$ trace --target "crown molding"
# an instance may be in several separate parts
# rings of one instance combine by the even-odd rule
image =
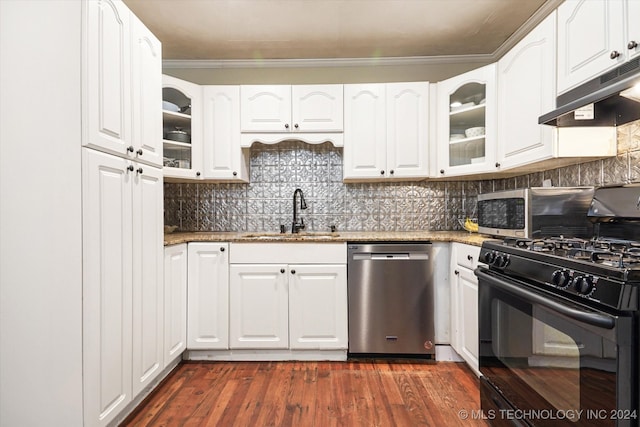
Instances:
[[[162,62],[163,69],[232,69],[255,68],[292,68],[369,67],[431,65],[441,64],[480,63],[485,64],[497,61],[513,47],[561,4],[565,0],[547,0],[534,14],[491,54],[459,55],[420,56],[404,57],[350,58],[285,59],[240,59],[218,60],[166,60]]]
[[[493,57],[493,61],[497,61],[503,56],[548,16],[556,10],[558,6],[564,2],[564,0],[547,0],[524,24],[520,27],[500,46],[495,50],[491,56]]]
[[[327,67],[356,67],[379,66],[399,66],[467,63],[485,63],[493,61],[493,55],[482,54],[484,55],[453,55],[431,56],[401,57],[357,58],[329,58],[307,59],[274,59],[228,60],[164,60],[162,65],[164,69],[217,69],[228,68],[232,69],[245,68],[301,68],[312,67],[316,68]]]

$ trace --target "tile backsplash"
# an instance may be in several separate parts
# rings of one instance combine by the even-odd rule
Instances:
[[[592,185],[596,186],[640,180],[640,120],[618,128],[618,156],[610,158],[508,178],[477,181],[435,181],[356,183],[342,183],[343,149],[333,147],[330,143],[311,145],[296,141],[289,141],[274,145],[253,144],[250,156],[251,184],[165,183],[165,225],[177,225],[181,231],[277,231],[282,223],[288,231],[291,227],[294,189],[302,188],[308,208],[300,212],[308,231],[328,231],[333,224],[338,230],[355,231],[456,230],[461,228],[458,219],[476,216],[477,194],[486,192],[542,185],[543,180],[550,179],[555,186]]]

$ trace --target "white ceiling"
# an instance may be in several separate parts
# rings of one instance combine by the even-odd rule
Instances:
[[[423,57],[493,54],[527,26],[531,26],[546,15],[551,3],[558,4],[558,0],[214,0],[124,0],[129,7],[161,41],[164,60],[232,60]]]

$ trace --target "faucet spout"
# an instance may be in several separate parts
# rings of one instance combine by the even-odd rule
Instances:
[[[298,233],[300,230],[305,228],[304,222],[302,218],[298,218],[298,212],[296,200],[298,194],[300,198],[300,209],[307,209],[307,206],[302,189],[298,188],[294,191],[293,198],[293,216],[292,229],[292,233]]]

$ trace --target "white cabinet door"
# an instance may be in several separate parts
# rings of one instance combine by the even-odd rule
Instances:
[[[187,259],[187,244],[181,244],[165,247],[164,253],[164,367],[168,366],[174,360],[179,357],[186,348],[187,332],[187,270],[188,264]]]
[[[231,265],[230,272],[230,323],[229,327],[230,339],[230,349],[285,349],[289,347],[288,332],[288,283],[287,264],[269,264],[259,265],[245,264]]]
[[[480,248],[473,246],[456,243],[451,243],[451,344],[454,349],[476,373],[479,373],[478,356],[478,284],[477,279],[473,272],[478,263]]]
[[[387,157],[387,177],[408,178],[420,178],[428,176],[428,164],[429,130],[428,126],[429,112],[429,83],[390,83],[386,84]]]
[[[458,285],[459,322],[458,325],[458,347],[456,350],[477,373],[479,368],[478,359],[478,283],[476,278],[472,271],[465,268],[458,268],[459,274],[457,275]]]
[[[161,43],[144,25],[135,15],[131,14],[132,84],[133,145],[137,161],[161,167],[163,163],[162,128],[162,115],[161,111],[162,91],[162,66]]]
[[[556,96],[555,81],[555,36],[556,22],[554,12],[540,24],[503,57],[498,62],[498,161],[503,169],[513,167],[553,157],[555,150],[555,129],[550,126],[542,126],[538,124],[538,116],[554,109]]]
[[[348,345],[348,330],[346,265],[308,265],[289,265],[289,337],[291,349],[346,349]]]
[[[188,178],[193,179],[202,178],[203,157],[202,90],[201,86],[167,75],[162,75],[162,92],[163,100],[173,103],[184,108],[191,106],[183,113],[163,110],[163,131],[165,135],[163,142],[163,153],[165,157],[175,160],[173,167],[164,167],[164,176],[171,178]],[[190,137],[190,143],[178,142],[166,139],[166,133],[178,129],[188,133]]]
[[[83,168],[83,341],[84,425],[106,425],[132,400],[132,238],[132,188],[131,181],[136,173],[126,169],[131,162],[121,158],[89,149],[82,149]]]
[[[188,336],[187,347],[191,349],[228,349],[229,313],[229,282],[228,243],[189,243],[188,248],[188,319],[187,332]]]
[[[562,93],[622,63],[627,59],[626,48],[624,17],[624,10],[625,2],[621,0],[567,0],[558,7],[558,20],[557,85],[558,93]],[[613,51],[621,53],[616,57],[612,55]]]
[[[384,177],[386,170],[386,101],[384,84],[349,84],[344,86],[344,97],[345,101],[344,110],[344,158],[343,175],[344,179],[352,179],[380,177]]]
[[[640,54],[640,21],[638,18],[640,15],[640,1],[636,0],[628,0],[627,7],[627,16],[626,14],[628,33],[626,41],[629,58],[634,58]]]
[[[133,349],[133,396],[137,395],[156,378],[163,368],[163,346],[164,324],[163,314],[164,302],[163,279],[163,189],[162,170],[152,166],[137,164],[133,174],[133,207],[132,211],[133,223],[132,231],[133,249]]]
[[[288,132],[291,128],[291,85],[243,85],[240,90],[241,92],[241,128],[242,132]]]
[[[494,63],[462,74],[438,83],[437,106],[437,171],[434,175],[440,177],[449,177],[488,172],[495,172],[499,166],[496,162],[497,121],[497,103],[496,64]]]
[[[128,156],[127,148],[132,145],[131,110],[130,26],[129,22],[130,12],[120,0],[98,0],[85,3],[86,20],[84,22],[84,56],[83,91],[85,108],[83,145],[122,156]]]
[[[341,132],[343,129],[343,85],[293,85],[292,89],[292,132]]]
[[[249,182],[249,170],[247,162],[248,157],[242,150],[240,146],[240,86],[203,86],[204,161],[203,171],[204,178],[234,180]]]

